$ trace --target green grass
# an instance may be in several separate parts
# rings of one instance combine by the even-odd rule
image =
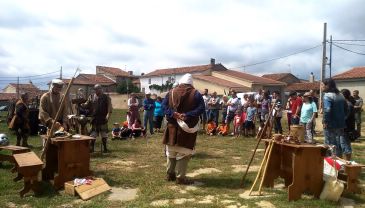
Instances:
[[[232,172],[232,165],[247,165],[256,141],[254,138],[210,137],[200,134],[197,141],[196,153],[189,164],[189,172],[202,168],[216,168],[222,172],[216,173],[199,175],[193,178],[203,183],[198,189],[183,193],[171,188],[176,184],[164,181],[165,175],[165,159],[161,140],[162,134],[157,134],[147,140],[139,139],[132,141],[109,141],[109,148],[112,153],[104,154],[96,153],[92,154],[91,167],[95,176],[104,178],[111,187],[138,188],[138,199],[129,202],[107,201],[108,193],[103,194],[83,203],[76,203],[78,198],[65,195],[63,191],[55,192],[50,184],[42,183],[43,192],[35,197],[32,192],[23,198],[19,197],[18,192],[22,187],[22,182],[12,182],[15,174],[10,172],[12,165],[4,162],[0,170],[0,207],[7,207],[11,202],[20,207],[26,205],[34,207],[151,207],[150,203],[156,200],[170,199],[169,207],[223,207],[228,206],[221,203],[222,200],[228,199],[249,207],[255,207],[257,202],[262,200],[269,201],[277,207],[338,207],[337,203],[329,202],[306,197],[294,202],[287,202],[287,194],[285,190],[266,189],[264,190],[276,194],[269,197],[249,199],[240,198],[239,195],[249,188],[257,173],[251,171],[248,175],[245,188],[240,188],[240,180],[243,174],[242,172],[236,173]],[[365,158],[364,137],[362,143],[353,145],[354,160],[365,164]],[[37,135],[29,139],[30,144],[34,146],[33,151],[39,154],[41,147],[41,140]],[[115,110],[109,123],[119,122],[124,120],[125,111]],[[358,206],[365,206],[365,195],[347,194],[347,198],[354,199]],[[172,200],[181,198],[195,198],[195,202],[190,202],[180,205],[173,205]],[[3,121],[0,125],[0,132],[4,132],[10,136],[11,144],[15,144],[15,138],[13,134],[9,133]],[[216,196],[212,204],[200,204],[196,201],[202,200],[207,195]],[[136,162],[129,166],[119,166],[112,163],[117,160]],[[255,158],[253,165],[259,165],[263,155],[260,151]],[[99,151],[100,139],[98,139],[96,146]],[[364,184],[365,175],[363,172],[361,179]],[[186,189],[182,185],[179,189]]]

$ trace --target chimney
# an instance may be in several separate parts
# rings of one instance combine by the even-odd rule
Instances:
[[[133,75],[133,71],[128,71],[128,73],[131,77]]]
[[[145,74],[146,73],[141,73],[141,76],[144,76]]]
[[[215,59],[213,58],[210,59],[210,64],[213,65],[215,65]]]
[[[309,77],[309,82],[313,83],[314,81],[314,75],[312,71]]]

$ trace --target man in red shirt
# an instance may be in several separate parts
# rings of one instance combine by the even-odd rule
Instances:
[[[297,94],[296,92],[292,92],[290,93],[291,103],[291,110],[292,114],[291,119],[291,125],[299,125],[300,115],[300,113],[303,101],[301,97],[297,96]]]

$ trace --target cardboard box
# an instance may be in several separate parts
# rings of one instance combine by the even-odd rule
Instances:
[[[71,181],[65,182],[65,193],[69,195],[75,196],[78,194],[83,200],[87,200],[95,196],[107,191],[111,190],[110,186],[101,178],[95,178],[97,179],[93,180],[92,184],[88,185],[87,184],[83,185],[75,186],[73,181]]]

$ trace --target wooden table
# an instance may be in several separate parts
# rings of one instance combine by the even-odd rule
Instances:
[[[288,200],[291,201],[300,199],[302,193],[307,192],[314,194],[315,197],[319,198],[323,185],[323,161],[326,152],[326,148],[322,146],[318,146],[310,144],[293,144],[277,142],[274,142],[271,156],[268,162],[268,168],[263,185],[267,187],[274,187],[274,180],[279,177],[284,178],[286,187],[288,187]],[[268,145],[268,140],[264,140]]]
[[[43,180],[54,180],[53,186],[57,189],[63,188],[65,182],[72,180],[76,177],[85,177],[91,175],[90,166],[90,152],[89,144],[91,140],[95,140],[95,138],[87,136],[82,135],[81,138],[75,139],[68,139],[52,138],[48,150],[45,155],[46,163],[45,167],[42,172],[42,176]]]
[[[346,187],[344,191],[347,193],[361,193],[361,188],[358,186],[359,182],[359,178],[363,167],[365,167],[365,165],[358,164],[356,165],[345,164],[344,167],[344,173],[339,172],[338,177],[341,180],[345,181],[346,183],[345,182]]]
[[[26,152],[28,153],[23,153],[15,154],[14,156],[14,160],[16,164],[16,168],[18,173],[18,176],[13,180],[15,181],[22,180],[20,179],[24,178],[24,185],[23,189],[19,192],[20,196],[23,197],[25,193],[30,192],[28,191],[32,190],[37,193],[38,183],[38,173],[39,173],[41,169],[42,171],[43,163],[34,152]]]
[[[0,151],[2,150],[6,150],[11,152],[11,155],[1,154],[0,155],[0,164],[5,161],[7,161],[11,163],[15,163],[13,155],[14,156],[16,154],[28,152],[31,150],[27,147],[24,147],[12,145],[7,145],[9,146],[0,146]],[[13,167],[12,172],[15,172],[15,168],[14,169]]]

